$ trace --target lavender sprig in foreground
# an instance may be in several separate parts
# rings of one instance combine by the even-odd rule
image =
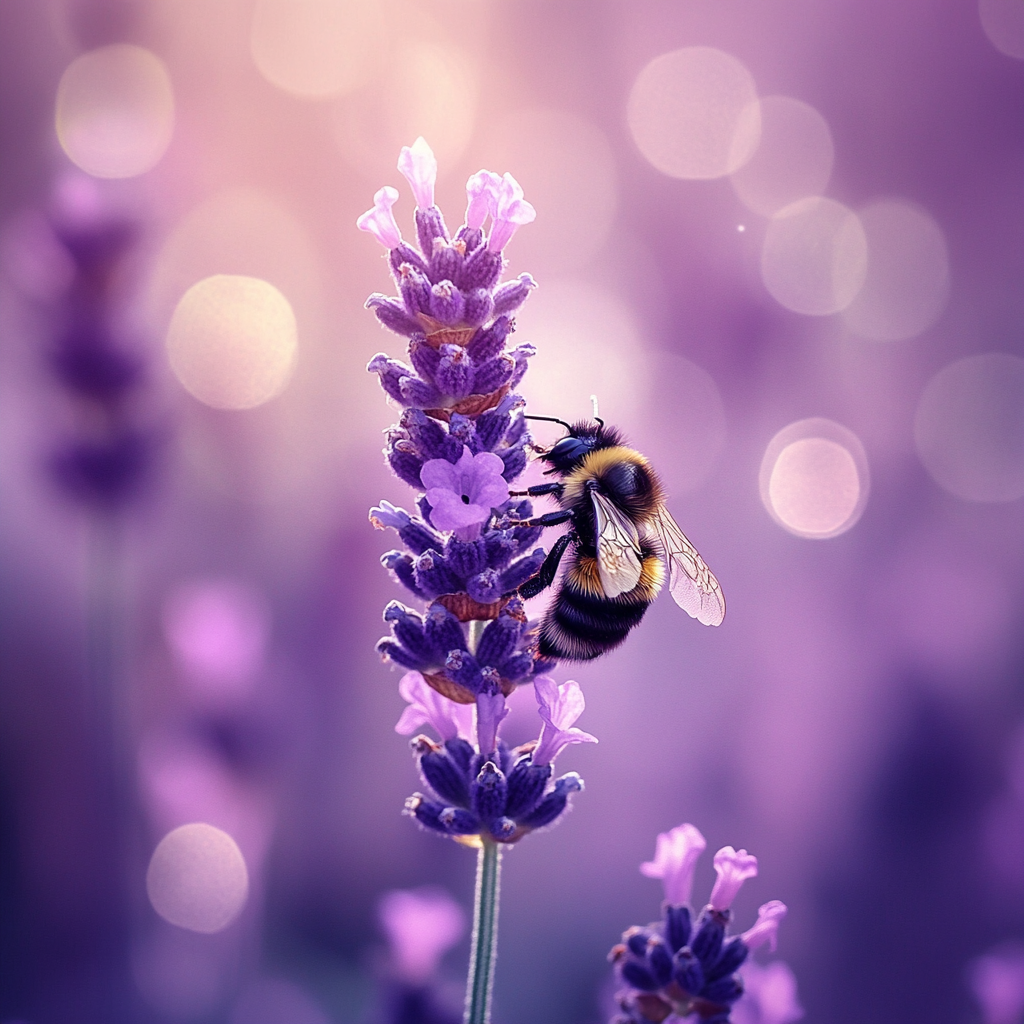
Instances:
[[[629,928],[609,955],[625,988],[616,996],[623,1012],[612,1024],[671,1024],[683,1017],[696,1016],[705,1024],[728,1024],[732,1008],[745,993],[741,970],[751,951],[766,943],[775,950],[778,928],[788,909],[782,902],[772,901],[760,907],[756,924],[739,936],[729,936],[730,907],[744,882],[758,875],[757,857],[725,846],[714,855],[717,878],[707,905],[695,919],[690,904],[695,865],[707,842],[695,826],[686,823],[658,836],[655,860],[641,864],[642,874],[663,880],[665,896],[662,921],[647,926]],[[799,1012],[788,1017],[795,1020]]]
[[[438,736],[416,735],[411,744],[428,793],[415,793],[405,808],[423,827],[479,849],[473,937],[465,1020],[471,1024],[488,1021],[495,952],[501,846],[558,821],[583,782],[574,772],[554,778],[554,758],[567,744],[596,741],[573,725],[585,706],[577,683],[558,684],[546,674],[555,663],[536,656],[536,624],[529,622],[516,590],[544,563],[539,527],[518,524],[532,516],[531,502],[511,500],[509,486],[524,470],[529,436],[517,387],[535,350],[529,345],[510,346],[514,313],[536,284],[528,274],[502,284],[503,249],[518,228],[536,217],[514,177],[482,170],[468,179],[466,221],[452,237],[433,198],[437,163],[423,138],[401,152],[398,167],[413,188],[418,248],[404,242],[392,211],[399,192],[384,186],[357,225],[383,243],[399,296],[372,295],[367,303],[384,326],[408,339],[408,364],[380,352],[368,363],[387,395],[404,410],[388,433],[384,456],[396,476],[419,491],[415,514],[384,501],[369,514],[374,527],[395,529],[405,547],[388,552],[381,560],[397,581],[427,606],[422,613],[395,600],[384,611],[392,633],[377,644],[382,657],[408,669],[399,689],[409,704],[396,729],[407,735],[428,724]],[[511,750],[499,735],[508,697],[517,686],[533,682],[542,727],[538,739]]]

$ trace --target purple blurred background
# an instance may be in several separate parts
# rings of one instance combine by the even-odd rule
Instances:
[[[389,283],[379,247],[353,225],[381,184],[399,185],[397,150],[424,134],[439,158],[438,204],[458,223],[466,177],[483,166],[516,175],[539,214],[509,245],[509,275],[529,271],[540,284],[517,318],[519,337],[539,348],[523,390],[533,412],[576,419],[590,414],[590,394],[664,474],[672,511],[722,581],[730,612],[720,630],[703,629],[662,598],[623,647],[598,663],[557,671],[583,684],[588,708],[578,724],[601,739],[562,758],[588,785],[557,830],[530,837],[505,857],[495,1021],[599,1022],[608,951],[624,927],[656,918],[661,888],[638,873],[659,832],[692,820],[715,849],[728,843],[757,853],[762,871],[736,903],[741,928],[773,897],[790,905],[778,952],[795,971],[808,1021],[1013,1024],[971,993],[975,959],[1024,936],[1024,12],[1020,0],[879,3],[725,0],[536,3],[487,0],[138,0],[7,0],[0,9],[0,331],[3,686],[0,692],[0,1022],[191,1021],[272,1024],[371,1020],[383,938],[374,908],[386,889],[439,884],[470,905],[472,853],[420,831],[399,812],[418,782],[398,720],[397,672],[374,655],[385,602],[402,596],[377,561],[393,540],[370,529],[365,511],[382,498],[408,505],[411,493],[383,467],[381,431],[398,417],[364,367],[376,350],[404,354],[362,304]],[[47,368],[71,270],[52,226],[73,216],[132,220],[139,234],[110,285],[111,332],[149,367],[130,411],[161,437],[139,496],[113,511],[71,499],[47,471],[54,450],[88,418]],[[760,96],[798,99],[762,104],[762,150],[734,175],[659,170],[638,76],[656,56],[706,46],[741,62]],[[171,368],[163,342],[186,290],[218,273],[269,282],[294,311],[298,355],[267,350],[262,393],[239,395],[190,350]],[[167,831],[198,820],[230,833],[248,863],[250,895],[238,921],[214,935],[174,927],[155,914],[145,888],[148,858]],[[855,492],[832,528],[799,529],[800,501],[762,460],[779,431],[812,417],[846,428]],[[818,191],[855,244],[828,257],[766,214]],[[110,87],[128,91],[120,122],[90,121],[89,65],[71,63],[112,44],[132,44]],[[742,96],[742,78],[707,82],[706,105],[724,119]],[[100,601],[113,624],[105,672],[91,659]],[[531,734],[528,691],[508,730],[516,742]],[[451,977],[464,971],[466,940],[445,961]],[[412,202],[406,189],[395,213],[410,234]],[[698,892],[710,887],[710,856],[698,871]]]

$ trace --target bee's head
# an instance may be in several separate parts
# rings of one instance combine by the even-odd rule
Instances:
[[[574,468],[592,451],[613,446],[619,443],[619,434],[612,428],[606,427],[603,420],[581,421],[572,425],[560,420],[553,420],[563,424],[569,432],[549,449],[536,448],[541,458],[553,468],[549,471],[564,474],[569,472]],[[528,418],[551,419],[547,417],[526,417]]]

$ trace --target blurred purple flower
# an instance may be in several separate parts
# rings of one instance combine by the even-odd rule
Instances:
[[[360,230],[370,232],[387,249],[393,249],[400,245],[402,240],[400,231],[392,211],[392,207],[399,197],[398,191],[390,186],[384,186],[374,194],[374,207],[360,216],[355,223]]]
[[[975,959],[968,967],[968,981],[981,1010],[983,1024],[1020,1024],[1024,1019],[1024,942],[1011,942]]]
[[[644,927],[632,927],[623,932],[622,941],[609,955],[627,989],[618,993],[618,1003],[623,1012],[612,1024],[665,1024],[696,1014],[706,1023],[727,1024],[732,1006],[737,1005],[744,991],[744,980],[740,970],[753,948],[773,939],[785,907],[776,901],[762,906],[757,924],[743,935],[729,936],[726,931],[732,915],[727,907],[745,879],[756,874],[756,858],[727,846],[716,854],[715,865],[718,877],[710,902],[695,920],[688,902],[695,863],[707,843],[694,825],[685,824],[659,836],[655,860],[640,866],[645,875],[664,879],[666,891],[661,922]],[[803,1013],[795,1004],[795,985],[792,998],[764,1005],[781,1007],[781,1016],[765,1016],[763,1024],[785,1024]],[[745,1017],[745,1024],[761,1024],[760,1017]]]
[[[733,847],[729,846],[719,849],[714,858],[714,867],[718,875],[709,900],[710,906],[717,911],[724,911],[730,908],[744,881],[757,876],[758,868],[757,858],[743,850],[736,851]]]
[[[789,911],[787,907],[782,901],[774,900],[762,905],[759,909],[757,922],[741,936],[749,949],[753,950],[767,942],[771,951],[775,952],[777,945],[777,935],[779,926]]]
[[[441,957],[460,940],[466,929],[466,918],[462,909],[444,890],[426,887],[414,890],[397,890],[386,893],[379,903],[379,918],[388,938],[393,970],[400,979],[410,985],[422,985],[436,973]]]
[[[674,905],[688,904],[690,900],[696,863],[706,846],[706,840],[697,828],[689,823],[684,823],[667,832],[658,834],[654,861],[642,863],[639,871],[648,878],[659,878],[663,880],[666,901]]]
[[[399,694],[410,704],[403,712],[394,730],[401,735],[411,735],[424,725],[428,725],[435,730],[442,741],[460,738],[468,740],[472,734],[472,706],[456,703],[444,697],[429,686],[421,673],[417,671],[410,671],[403,676],[399,684]]]
[[[763,967],[752,961],[746,961],[739,970],[744,986],[744,993],[732,1009],[732,1024],[790,1024],[804,1016],[804,1011],[798,1000],[796,979],[788,965],[781,961],[776,961]]]
[[[490,452],[481,452],[474,456],[468,447],[464,446],[462,456],[454,465],[445,459],[434,459],[425,463],[420,474],[427,501],[431,507],[431,520],[436,529],[456,531],[460,540],[470,541],[479,536],[481,526],[490,516],[492,510],[509,499],[509,487],[503,476],[504,464],[498,456]]]
[[[434,205],[434,191],[437,174],[437,162],[433,152],[421,135],[415,141],[412,147],[402,147],[397,166],[412,188],[418,209],[426,210]]]
[[[542,675],[534,678],[535,692],[543,725],[539,741],[533,753],[534,764],[551,764],[565,746],[576,743],[598,743],[597,737],[572,726],[585,709],[584,697],[578,682],[572,681],[559,685],[551,677]]]

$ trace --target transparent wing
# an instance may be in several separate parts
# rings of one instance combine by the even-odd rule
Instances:
[[[724,596],[720,585],[699,554],[667,511],[663,508],[650,525],[661,544],[670,570],[669,588],[675,602],[692,617],[703,624],[715,626],[722,624],[726,609]]]
[[[600,581],[606,596],[614,597],[633,589],[640,580],[641,570],[639,535],[634,525],[606,498],[595,490],[591,492],[595,512],[597,529],[597,558]]]

